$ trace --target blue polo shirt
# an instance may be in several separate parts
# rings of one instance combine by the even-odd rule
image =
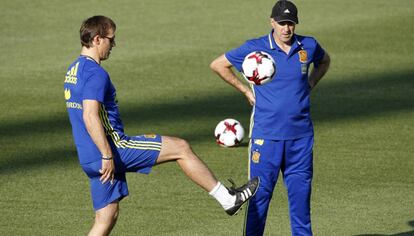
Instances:
[[[101,105],[100,114],[100,118],[104,127],[105,132],[109,141],[113,140],[115,142],[124,138],[124,130],[116,100],[116,90],[110,79],[109,74],[96,62],[91,57],[81,56],[70,65],[66,74],[64,84],[64,91],[67,110],[72,127],[72,131],[79,158],[80,164],[90,163],[96,161],[101,160],[101,153],[90,136],[83,120],[83,110],[82,103],[85,99],[98,101]]]
[[[308,72],[309,68],[312,63],[317,67],[325,52],[314,38],[305,36],[295,35],[293,37],[294,42],[289,53],[287,54],[277,46],[274,40],[272,30],[269,34],[259,38],[249,40],[239,47],[225,53],[225,56],[234,67],[241,71],[243,61],[246,55],[254,51],[263,51],[271,55],[275,62],[276,73],[274,75],[272,81],[263,85],[252,85],[256,100],[252,113],[250,136],[254,138],[277,140],[288,140],[311,136],[313,135],[313,127],[310,115],[310,87],[308,81]]]

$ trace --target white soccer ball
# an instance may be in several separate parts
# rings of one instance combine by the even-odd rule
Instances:
[[[243,75],[249,83],[257,85],[261,85],[267,83],[271,81],[276,70],[274,61],[272,57],[268,53],[261,51],[256,51],[248,54],[245,58],[242,64],[242,73]]]
[[[232,147],[236,146],[241,143],[244,137],[244,129],[239,121],[235,120],[236,119],[227,118],[227,119],[220,121],[217,125],[215,129],[215,134],[216,142],[220,145],[224,147]]]

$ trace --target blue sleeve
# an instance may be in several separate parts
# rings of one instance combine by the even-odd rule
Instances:
[[[315,46],[315,50],[313,56],[313,60],[314,66],[316,69],[319,65],[319,63],[323,58],[325,54],[325,50],[321,47],[317,41],[315,41],[316,45]]]
[[[242,64],[244,60],[244,59],[252,50],[247,41],[246,43],[245,43],[239,47],[231,50],[225,53],[225,56],[234,67],[239,71],[243,70],[242,69]]]
[[[83,93],[83,100],[88,99],[92,100],[96,100],[103,104],[105,96],[109,83],[109,76],[105,73],[99,71],[95,71],[87,80],[84,86]]]

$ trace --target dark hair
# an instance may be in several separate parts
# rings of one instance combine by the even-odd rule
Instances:
[[[88,48],[92,46],[92,42],[94,37],[97,35],[103,37],[107,36],[109,30],[112,29],[114,32],[116,29],[116,25],[113,20],[108,17],[104,16],[98,16],[93,16],[83,21],[79,31],[80,33],[80,39],[82,46],[84,46]]]

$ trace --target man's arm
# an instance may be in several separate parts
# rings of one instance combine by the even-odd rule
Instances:
[[[249,87],[248,87],[240,81],[231,69],[232,65],[223,54],[217,58],[210,64],[210,68],[216,73],[226,82],[231,85],[246,96],[250,104],[253,105],[255,104],[255,98],[252,92]]]
[[[327,52],[325,52],[325,54],[321,61],[320,60],[319,64],[317,68],[314,67],[312,70],[308,79],[311,89],[313,89],[316,85],[322,78],[325,75],[329,68],[330,62],[330,58]]]
[[[95,100],[89,100],[85,99],[87,100],[83,100],[83,119],[87,130],[89,134],[101,153],[103,157],[111,157],[111,160],[102,159],[102,167],[100,171],[102,175],[100,179],[103,183],[109,180],[113,181],[114,177],[115,167],[113,158],[113,154],[110,146],[106,138],[102,123],[99,116],[100,103]]]

